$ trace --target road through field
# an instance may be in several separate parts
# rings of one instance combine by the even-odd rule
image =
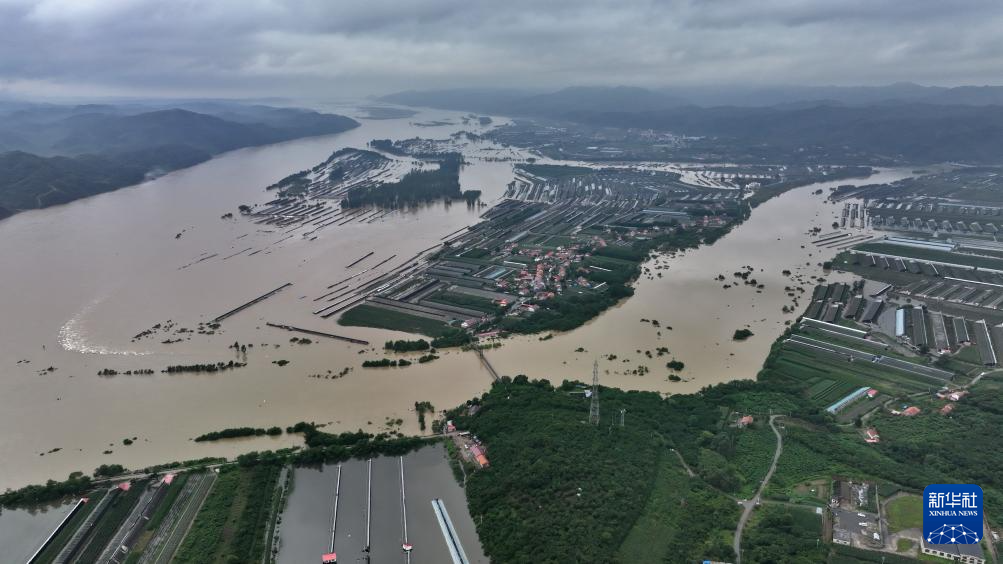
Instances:
[[[771,415],[769,421],[770,426],[776,436],[777,444],[772,463],[754,496],[749,500],[742,502],[743,508],[743,512],[738,523],[734,537],[733,548],[736,555],[735,564],[741,564],[741,539],[744,528],[753,510],[757,506],[762,494],[775,471],[782,451],[783,442],[782,435],[775,425],[775,421],[782,415]]]

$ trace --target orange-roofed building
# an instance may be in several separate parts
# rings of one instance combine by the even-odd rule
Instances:
[[[738,424],[739,427],[745,427],[752,424],[754,420],[753,416],[747,415],[739,419]]]
[[[948,415],[954,410],[955,404],[951,403],[949,403],[945,405],[939,411],[941,415]]]
[[[902,415],[907,416],[914,416],[920,413],[921,410],[917,407],[916,406],[912,406],[905,409],[902,413]]]

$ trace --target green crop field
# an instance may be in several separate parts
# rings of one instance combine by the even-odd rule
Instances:
[[[922,527],[923,513],[922,498],[917,496],[909,495],[904,495],[896,498],[885,504],[885,512],[887,516],[889,528],[891,532],[897,532],[905,529]]]
[[[887,369],[878,364],[867,362],[848,362],[803,348],[797,348],[793,345],[785,345],[781,350],[781,354],[777,359],[774,370],[783,375],[809,383],[809,389],[819,380],[808,380],[812,377],[821,378],[841,383],[847,393],[855,387],[867,386],[876,388],[891,395],[921,391],[927,389],[930,383],[924,378],[895,370]],[[838,388],[833,388],[825,398],[834,397],[838,398],[846,394],[838,395]],[[816,401],[825,402],[820,396]],[[821,393],[820,388],[814,391]]]
[[[749,562],[763,563],[772,562],[824,562],[829,547],[818,542],[821,535],[821,518],[813,508],[800,508],[772,505],[767,505],[757,511],[743,540],[743,559]]]
[[[174,561],[179,563],[240,562],[256,562],[261,560],[267,543],[265,537],[268,514],[275,493],[280,467],[273,465],[263,465],[251,468],[234,468],[221,474],[195,519],[191,530],[180,547]]]

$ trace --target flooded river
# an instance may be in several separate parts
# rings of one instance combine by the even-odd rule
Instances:
[[[750,218],[716,243],[683,253],[673,258],[660,257],[646,264],[652,275],[642,277],[635,285],[635,295],[578,330],[558,335],[542,344],[537,337],[510,338],[502,349],[485,353],[499,373],[546,377],[558,383],[563,379],[590,381],[593,361],[599,359],[601,384],[628,389],[652,390],[669,393],[692,392],[710,384],[756,377],[773,342],[789,322],[801,314],[811,298],[811,278],[825,275],[832,281],[853,279],[823,272],[822,264],[837,252],[810,245],[808,231],[817,226],[826,234],[840,215],[843,204],[824,201],[829,188],[861,180],[817,183],[796,189],[756,207]],[[904,170],[886,170],[870,177],[866,183],[894,181],[912,174]],[[669,382],[666,362],[674,358],[684,363],[681,382]],[[794,304],[785,287],[806,287],[798,306],[785,314],[783,308]],[[760,290],[745,283],[733,273],[752,267],[750,278],[765,286]],[[749,328],[755,336],[741,342],[732,340],[735,329]],[[643,377],[632,373],[642,365],[649,370]],[[659,346],[669,349],[668,355],[656,356]],[[641,319],[658,321],[658,327]]]
[[[190,439],[207,431],[240,426],[286,426],[301,420],[329,423],[332,429],[381,430],[387,418],[404,420],[403,432],[418,433],[414,401],[430,401],[438,409],[454,406],[486,390],[491,380],[474,355],[449,350],[437,362],[400,369],[361,370],[361,360],[382,356],[382,342],[405,335],[388,331],[341,327],[311,314],[327,286],[367,266],[345,267],[372,250],[372,263],[397,255],[387,269],[440,242],[444,236],[477,221],[481,211],[461,205],[432,205],[415,212],[392,214],[372,223],[354,223],[322,230],[313,241],[246,221],[221,219],[242,204],[262,204],[273,197],[262,188],[291,173],[311,167],[341,147],[362,147],[373,138],[443,138],[459,130],[480,131],[480,125],[462,125],[459,113],[428,110],[408,119],[363,120],[363,127],[340,134],[236,151],[145,184],[0,221],[0,262],[4,268],[0,313],[0,488],[20,486],[113,462],[136,468],[155,463],[298,444],[296,436],[197,444]],[[617,362],[603,361],[603,384],[678,393],[733,378],[753,376],[789,315],[781,314],[785,267],[804,275],[820,274],[818,251],[801,247],[811,226],[827,228],[837,210],[806,186],[757,208],[748,222],[714,245],[659,262],[668,266],[660,278],[639,280],[635,297],[581,329],[542,343],[533,337],[512,340],[487,355],[501,372],[535,377],[588,379],[594,356],[618,354]],[[480,189],[487,203],[499,200],[512,176],[512,163],[497,160],[514,152],[482,150],[468,155],[461,179],[464,189]],[[371,341],[370,348],[327,340],[309,345],[290,344],[290,333],[264,325],[269,322],[312,328]],[[225,321],[219,334],[179,333],[287,282],[293,286]],[[211,374],[161,374],[166,366],[231,360],[248,363],[246,368]],[[724,291],[715,278],[749,264],[764,287],[761,294],[744,285]],[[686,365],[681,383],[666,381],[665,357],[648,360],[643,352],[663,346]],[[731,342],[731,332],[747,324],[756,335],[745,343]],[[103,370],[154,370],[152,375],[97,376]],[[171,333],[132,338],[157,325],[174,327]],[[254,345],[245,356],[229,348],[235,341]],[[644,364],[652,371],[644,377],[623,374]],[[905,175],[889,172],[868,181],[893,179]],[[658,318],[662,335],[657,330],[640,318]],[[324,378],[351,367],[345,378]],[[448,122],[427,128],[415,123]]]

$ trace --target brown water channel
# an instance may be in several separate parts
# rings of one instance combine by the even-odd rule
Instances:
[[[274,197],[262,188],[289,174],[315,165],[339,147],[362,147],[373,138],[445,138],[455,131],[480,129],[459,123],[459,113],[428,110],[408,119],[365,120],[362,127],[345,133],[232,152],[208,162],[137,186],[0,221],[0,429],[0,488],[23,486],[112,462],[135,468],[167,461],[218,456],[298,444],[298,437],[195,443],[190,439],[208,431],[241,426],[286,426],[301,420],[329,423],[330,429],[380,431],[387,418],[404,420],[404,433],[418,433],[414,401],[431,401],[438,410],[459,404],[487,389],[491,379],[473,354],[449,350],[437,361],[404,369],[361,369],[362,359],[382,357],[381,343],[407,335],[388,331],[343,327],[310,314],[327,286],[395,254],[388,270],[460,228],[477,222],[481,210],[439,204],[365,223],[353,223],[320,231],[314,241],[246,221],[220,219],[239,205],[263,203]],[[805,276],[819,274],[824,255],[805,243],[811,226],[827,228],[838,208],[811,194],[815,186],[797,189],[756,209],[750,220],[714,245],[659,261],[663,277],[638,281],[636,296],[579,330],[540,343],[536,337],[514,339],[487,355],[501,372],[536,377],[589,379],[594,356],[618,354],[617,362],[602,361],[603,384],[668,392],[690,391],[707,384],[755,375],[772,341],[792,315],[782,314],[785,267]],[[486,203],[497,201],[512,177],[512,163],[497,160],[516,151],[470,146],[461,180],[464,189],[482,189]],[[293,286],[225,321],[220,334],[159,334],[134,341],[133,336],[167,320],[189,329],[288,281]],[[264,325],[269,322],[306,327],[369,340],[371,348],[318,338],[312,345],[291,345],[290,333]],[[165,366],[232,360],[247,362],[246,368],[211,374],[161,374]],[[765,287],[761,294],[743,285],[726,291],[713,278],[748,264]],[[643,352],[663,346],[686,365],[681,383],[666,381],[665,358],[647,359]],[[103,370],[154,369],[153,375],[97,376]],[[756,335],[746,343],[731,342],[731,332],[748,324]],[[227,348],[235,341],[255,345],[245,356]],[[657,318],[663,327],[661,337],[639,318]],[[652,372],[643,377],[624,374],[644,363]],[[867,182],[903,177],[905,172],[885,172]],[[421,128],[413,123],[446,120],[448,125]],[[372,250],[373,256],[352,269],[345,267]],[[353,368],[343,379],[323,378],[346,368]],[[166,337],[183,341],[164,345]]]

